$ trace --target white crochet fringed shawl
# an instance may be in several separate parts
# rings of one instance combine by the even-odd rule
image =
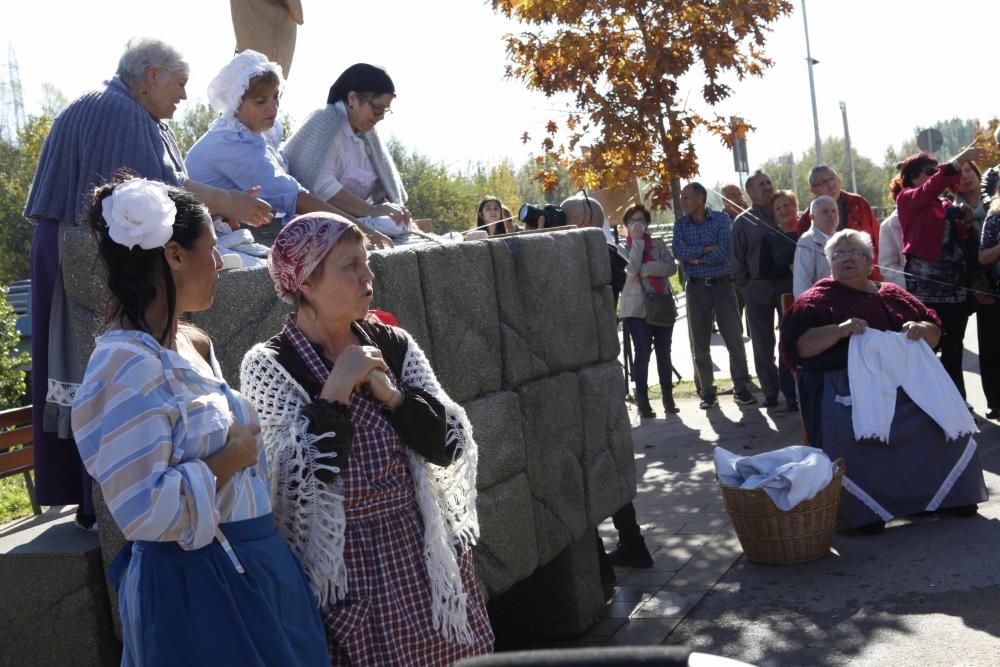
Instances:
[[[288,139],[283,147],[289,165],[288,172],[310,191],[315,191],[319,177],[320,168],[334,138],[348,120],[342,103],[334,103],[311,113],[297,130]],[[375,128],[361,135],[375,171],[386,196],[394,203],[405,204],[408,197],[397,168],[392,158]]]
[[[314,472],[323,467],[339,474],[339,462],[316,449],[315,442],[323,437],[308,433],[308,421],[301,411],[312,399],[262,344],[256,344],[245,356],[240,367],[241,391],[254,404],[260,416],[264,445],[270,467],[272,504],[279,529],[298,558],[321,609],[345,598],[347,591],[347,571],[343,560],[345,521],[342,477],[329,485],[316,478]],[[406,450],[407,463],[414,482],[416,497],[424,526],[423,552],[429,580],[434,628],[446,639],[469,645],[474,640],[467,618],[466,598],[456,555],[473,546],[479,535],[476,495],[478,452],[466,412],[444,393],[420,347],[405,333],[408,345],[399,382],[405,387],[425,390],[444,404],[448,421],[447,441],[455,444],[455,462],[446,468],[431,464],[410,449]]]

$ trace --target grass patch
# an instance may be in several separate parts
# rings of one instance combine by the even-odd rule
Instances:
[[[676,383],[673,387],[673,396],[676,398],[687,398],[698,397],[696,386],[694,381],[683,381]],[[732,393],[734,384],[731,379],[722,378],[715,381],[715,384],[718,394]],[[659,401],[662,397],[663,392],[661,385],[655,385],[649,389],[649,395],[650,401]]]
[[[22,473],[1,479],[0,480],[0,524],[32,514],[32,508]]]

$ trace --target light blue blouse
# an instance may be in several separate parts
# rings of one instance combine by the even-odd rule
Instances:
[[[252,405],[224,382],[213,352],[210,360],[215,376],[206,378],[175,351],[164,348],[151,336],[139,331],[112,330],[99,337],[82,383],[76,395],[72,415],[76,443],[87,471],[98,481],[113,517],[128,540],[175,541],[185,550],[202,548],[216,538],[225,539],[217,524],[260,517],[271,512],[269,482],[265,455],[262,449],[256,465],[242,469],[217,490],[215,477],[203,459],[225,447],[229,427],[236,421],[248,425],[260,423]]]
[[[185,161],[189,176],[192,180],[223,189],[247,191],[256,185],[263,187],[259,197],[271,205],[276,217],[284,217],[286,221],[295,215],[299,193],[308,191],[287,172],[287,162],[279,150],[281,127],[276,124],[273,130],[263,135],[254,133],[239,121],[231,117],[217,120],[189,151]]]

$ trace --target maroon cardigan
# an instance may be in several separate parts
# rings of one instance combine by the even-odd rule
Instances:
[[[864,319],[871,328],[884,331],[900,331],[906,321],[930,321],[940,327],[941,322],[937,314],[904,289],[887,282],[878,283],[878,292],[874,294],[854,289],[829,278],[820,280],[798,297],[782,318],[780,348],[783,359],[793,367],[802,366],[826,370],[846,367],[849,338],[840,339],[830,350],[808,360],[798,359],[797,340],[810,329],[831,324],[838,324],[852,317]]]
[[[912,255],[931,262],[938,261],[945,233],[946,209],[951,203],[939,197],[947,189],[955,190],[961,181],[961,172],[950,163],[945,163],[919,187],[904,188],[896,198],[897,213],[902,230],[902,251],[904,255]]]

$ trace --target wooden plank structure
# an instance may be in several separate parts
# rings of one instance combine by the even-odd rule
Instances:
[[[36,499],[31,473],[33,466],[33,447],[31,405],[0,411],[0,479],[22,473],[26,485],[34,514],[40,514],[41,510]]]

